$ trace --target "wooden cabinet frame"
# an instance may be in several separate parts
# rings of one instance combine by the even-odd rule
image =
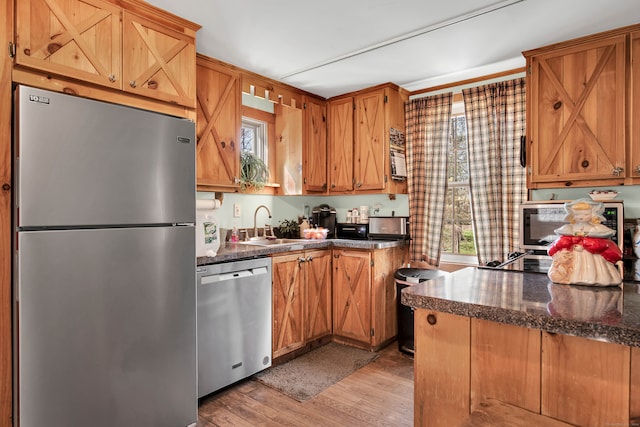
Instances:
[[[16,53],[13,81],[35,86],[186,117],[195,109],[195,35],[200,26],[171,14],[140,0],[22,0],[16,3],[16,30],[15,41]]]
[[[640,159],[638,147],[640,143],[638,115],[640,108],[640,72],[637,59],[640,54],[640,25],[633,25],[524,52],[527,62],[527,184],[529,188],[585,187],[630,184],[640,184]]]

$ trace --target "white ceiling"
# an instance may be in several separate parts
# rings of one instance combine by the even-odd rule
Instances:
[[[640,0],[322,0],[313,2],[297,0],[147,0],[152,4],[201,25],[202,29],[197,34],[197,52],[277,80],[326,98],[386,82],[393,82],[410,91],[423,89],[525,66],[521,52],[565,40],[640,22]]]

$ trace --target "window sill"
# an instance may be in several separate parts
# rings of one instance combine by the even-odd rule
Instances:
[[[442,254],[441,257],[440,262],[443,263],[458,264],[472,266],[478,266],[478,260],[476,255],[471,255],[449,254]]]

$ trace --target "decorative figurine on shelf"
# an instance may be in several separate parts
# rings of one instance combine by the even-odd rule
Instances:
[[[555,283],[600,286],[610,286],[619,285],[622,281],[622,273],[621,264],[622,254],[620,248],[610,238],[616,232],[602,224],[604,204],[587,199],[580,199],[565,203],[566,218],[570,222],[553,231],[560,236],[549,248],[548,253],[553,259],[547,276]]]

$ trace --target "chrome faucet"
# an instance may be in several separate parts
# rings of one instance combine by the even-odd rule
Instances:
[[[254,237],[258,238],[257,221],[256,221],[258,210],[259,212],[260,208],[264,208],[267,211],[269,219],[270,218],[272,218],[271,213],[268,207],[264,205],[259,205],[256,209],[254,213],[254,229],[253,227],[254,233]]]

